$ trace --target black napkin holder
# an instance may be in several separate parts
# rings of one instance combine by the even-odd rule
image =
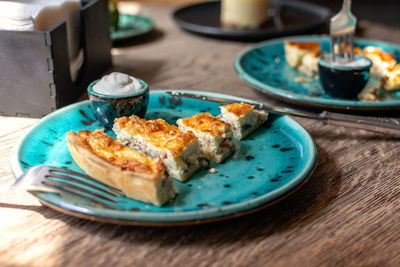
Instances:
[[[77,78],[74,83],[71,79],[67,44],[66,22],[62,22],[49,31],[0,31],[0,115],[8,116],[41,117],[59,108],[72,103],[82,96],[90,82],[99,78],[111,65],[111,50],[112,44],[109,31],[109,23],[108,4],[107,0],[92,0],[90,1],[82,1],[82,6],[80,11],[81,21],[81,39],[84,56],[84,61]]]

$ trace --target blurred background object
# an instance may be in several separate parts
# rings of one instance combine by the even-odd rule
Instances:
[[[379,1],[373,0],[360,0],[355,2],[354,0],[352,9],[353,13],[357,14],[357,17],[361,20],[370,20],[387,25],[387,26],[398,27],[400,28],[400,21],[398,18],[398,13],[400,9],[400,1],[396,0],[383,0]],[[335,13],[340,9],[342,2],[341,0],[303,0],[303,2],[307,2],[317,4],[331,9]],[[151,3],[174,4],[187,4],[194,3],[203,2],[205,1],[193,0],[138,0],[134,2]],[[121,2],[131,2],[131,0],[115,0]],[[292,0],[297,1],[299,0]]]
[[[108,9],[107,0],[82,1],[82,7],[76,11],[80,18],[80,42],[73,42],[82,46],[82,52],[84,60],[76,79],[71,71],[71,62],[69,56],[68,30],[67,21],[63,21],[47,30],[0,30],[0,62],[0,79],[2,83],[0,89],[0,115],[31,117],[41,117],[59,108],[76,101],[85,91],[90,82],[102,75],[111,65],[111,41],[109,32]],[[38,6],[42,10],[47,7]],[[54,16],[61,16],[58,12]]]
[[[352,6],[352,12],[357,15],[360,20],[369,20],[387,25],[393,27],[400,27],[400,20],[398,19],[398,15],[400,8],[400,1],[396,0],[382,0],[378,1],[374,0],[363,0],[361,1],[353,1]],[[324,0],[305,0],[303,1],[317,4],[322,5],[331,9],[335,13],[340,10],[342,4],[341,0],[328,1]]]
[[[233,28],[257,28],[259,27],[268,20],[268,0],[249,0],[245,1],[241,0],[221,0],[221,23],[224,27]]]
[[[108,4],[110,20],[110,25],[111,29],[109,30],[113,31],[118,29],[119,17],[119,12],[117,4],[118,3],[114,0],[108,0]]]
[[[114,43],[114,45],[118,42],[124,42],[133,38],[142,37],[147,34],[153,32],[155,24],[152,18],[141,13],[141,7],[142,3],[135,1],[126,1],[108,0],[109,5],[110,25],[110,30],[111,38]]]
[[[264,17],[259,13],[253,10],[265,10],[265,3],[257,1],[249,1],[242,5],[243,0],[224,0],[223,2],[217,1],[209,1],[187,5],[177,8],[172,15],[176,23],[182,28],[190,32],[214,38],[241,41],[248,41],[252,42],[265,40],[265,39],[291,35],[324,33],[326,29],[327,23],[331,15],[331,11],[324,7],[304,2],[283,0],[276,4],[272,5],[272,0],[269,4],[268,11],[264,11],[264,16],[268,12],[267,20],[263,23]],[[246,9],[251,12],[242,11]]]
[[[79,11],[82,3],[78,0],[57,0],[49,2],[40,0],[20,0],[18,1],[0,1],[0,30],[15,31],[49,31],[61,23],[65,21],[67,37],[67,43],[70,66],[71,79],[75,81],[78,75],[84,59],[83,51],[80,38],[81,36],[81,28],[80,15]]]

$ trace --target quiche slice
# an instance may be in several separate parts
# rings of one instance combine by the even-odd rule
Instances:
[[[233,103],[233,104],[222,106],[220,106],[221,112],[220,118],[231,125],[234,137],[240,140],[244,138],[259,127],[262,124],[266,121],[268,117],[268,113],[261,111],[254,110],[254,106],[244,103]]]
[[[199,148],[199,144],[198,140],[194,134],[190,132],[185,133],[180,130],[177,126],[171,125],[161,119],[151,120],[142,119],[136,116],[124,117],[115,119],[113,129],[119,141],[126,146],[132,147],[150,157],[161,159],[170,175],[178,180],[183,182],[190,178],[195,172],[206,164],[204,157]]]
[[[302,63],[303,57],[308,54],[314,54],[319,52],[321,48],[321,46],[319,42],[307,42],[291,41],[287,41],[287,39],[284,43],[284,52],[285,58],[287,62],[290,66],[295,68],[299,67]]]
[[[368,46],[363,49],[363,53],[365,57],[369,58],[373,63],[371,71],[372,76],[373,75],[380,76],[384,76],[385,75],[385,71],[387,68],[391,68],[395,67],[396,63],[396,60],[393,54],[386,52],[382,52],[382,48],[373,46]]]
[[[394,65],[396,66],[386,68],[383,75],[382,82],[384,88],[389,91],[396,90],[400,90],[400,64]]]
[[[298,68],[298,70],[310,76],[314,76],[318,75],[318,65],[319,57],[325,54],[324,52],[316,52],[312,51],[314,52],[307,53],[303,56],[300,67],[299,65]]]
[[[80,131],[77,133],[71,131],[66,134],[68,147],[71,154],[76,163],[90,176],[105,184],[121,190],[127,197],[160,206],[174,198],[177,192],[173,186],[172,181],[165,169],[165,167],[161,160],[151,158],[141,154],[132,148],[126,147],[116,141],[110,136],[104,133],[102,129],[92,131]]]
[[[235,145],[233,139],[233,135],[230,124],[229,124],[218,118],[213,116],[209,113],[201,113],[188,118],[183,118],[176,121],[181,131],[186,132],[193,132],[199,140],[200,147],[206,158],[217,163],[223,162],[231,153],[235,151]]]

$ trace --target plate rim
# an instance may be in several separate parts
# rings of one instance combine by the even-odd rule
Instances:
[[[135,37],[140,36],[147,33],[151,31],[155,28],[155,24],[154,21],[151,17],[141,14],[135,14],[123,13],[119,13],[119,16],[123,15],[124,16],[128,16],[143,19],[141,20],[146,20],[149,24],[151,26],[144,30],[141,30],[133,34],[130,34],[126,36],[120,37],[113,37],[113,32],[110,32],[110,37],[112,41],[119,41],[129,39]]]
[[[303,40],[318,39],[322,40],[330,38],[325,34],[320,35],[299,35],[276,38],[258,43],[241,51],[234,60],[234,68],[240,79],[256,90],[283,101],[293,104],[295,103],[313,107],[343,110],[347,110],[351,109],[356,110],[369,110],[367,111],[377,110],[400,109],[400,100],[395,100],[376,102],[366,102],[342,99],[330,99],[318,98],[293,92],[289,92],[286,90],[266,84],[258,80],[246,72],[242,66],[241,62],[246,55],[252,51],[268,45],[282,43],[286,40]],[[400,50],[400,45],[393,43],[356,37],[354,41],[369,42],[381,45],[397,46]]]
[[[185,5],[177,8],[173,11],[172,16],[176,24],[183,29],[197,34],[204,35],[216,38],[235,40],[243,41],[243,39],[237,39],[246,37],[252,39],[268,38],[267,35],[276,35],[280,34],[289,35],[298,33],[300,30],[297,28],[293,29],[291,28],[286,31],[275,31],[258,29],[253,31],[241,30],[225,30],[221,27],[215,27],[192,23],[181,19],[178,17],[179,13],[183,12],[187,9],[205,5],[214,5],[221,1],[208,1],[204,2],[199,2]],[[326,24],[331,14],[331,9],[315,4],[304,2],[300,2],[286,1],[282,1],[283,5],[295,7],[301,6],[305,9],[313,9],[318,16],[318,21],[304,27],[304,31],[307,31],[311,29],[318,28]]]
[[[57,199],[56,204],[50,201],[55,198],[51,194],[39,195],[37,196],[42,203],[49,206],[54,205],[69,212],[77,212],[85,215],[86,219],[92,219],[96,221],[96,218],[111,219],[112,223],[123,222],[135,225],[175,225],[196,224],[209,221],[213,221],[227,219],[224,217],[235,217],[255,211],[269,203],[284,197],[304,183],[311,175],[316,166],[318,156],[315,143],[311,136],[303,126],[293,119],[288,116],[280,116],[286,123],[290,123],[291,127],[302,130],[302,146],[309,150],[310,157],[299,174],[288,183],[280,187],[273,191],[256,198],[247,200],[221,207],[206,208],[202,210],[188,211],[180,211],[167,213],[163,212],[132,211],[112,210],[108,211],[107,209],[90,207],[90,209],[72,203],[63,199]],[[14,147],[11,156],[11,169],[16,179],[23,173],[19,160],[19,155],[27,136],[34,130],[39,128],[41,124],[46,122],[57,116],[57,115],[81,105],[87,105],[90,100],[85,100],[61,108],[47,115],[41,119],[21,136]],[[186,92],[219,97],[225,97],[241,101],[249,100],[242,97],[205,91],[201,91],[183,90]],[[164,93],[169,90],[150,90],[154,93]],[[156,217],[162,217],[162,219]]]

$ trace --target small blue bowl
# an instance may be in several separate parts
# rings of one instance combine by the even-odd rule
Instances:
[[[146,82],[142,81],[144,80],[137,79],[142,86],[141,90],[132,94],[126,95],[107,95],[95,92],[92,88],[99,80],[94,81],[89,85],[87,90],[88,92],[90,102],[90,106],[95,116],[104,127],[107,131],[108,130],[112,129],[114,123],[114,119],[121,117],[126,116],[136,115],[143,118],[146,113],[149,100],[149,88]]]
[[[359,93],[365,86],[369,79],[370,69],[372,65],[372,61],[365,57],[359,56],[355,56],[355,61],[365,59],[366,64],[357,66],[332,64],[329,61],[331,54],[327,54],[320,57],[318,63],[319,75],[319,79],[322,86],[329,95],[333,97],[343,98],[348,99],[352,99],[356,98]]]

